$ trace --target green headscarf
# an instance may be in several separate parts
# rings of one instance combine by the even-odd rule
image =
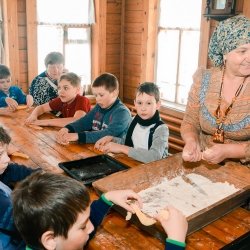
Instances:
[[[219,22],[215,29],[210,41],[209,47],[208,54],[210,58],[213,62],[215,67],[223,64],[223,55],[225,55],[231,51],[242,45],[250,43],[250,20],[246,17],[241,14]]]

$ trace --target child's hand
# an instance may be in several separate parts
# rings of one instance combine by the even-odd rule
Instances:
[[[0,115],[4,115],[7,114],[12,113],[16,110],[15,109],[8,107],[6,108],[0,108]]]
[[[107,143],[112,142],[114,138],[113,136],[106,136],[98,140],[95,144],[94,148],[100,151],[103,151],[104,147]]]
[[[37,121],[37,117],[32,115],[31,115],[23,122],[27,125],[32,125],[30,124],[37,125],[33,122]]]
[[[31,95],[27,95],[26,98],[26,105],[27,103],[28,107],[31,107],[33,105],[34,101],[32,96]]]
[[[110,191],[106,193],[105,194],[106,199],[113,202],[113,203],[122,207],[128,211],[134,214],[135,212],[131,206],[127,203],[127,199],[132,199],[137,201],[140,208],[142,208],[142,201],[140,196],[132,190],[117,190],[115,191]]]
[[[166,220],[158,214],[154,215],[154,218],[158,220],[161,224],[169,238],[177,241],[184,242],[185,242],[186,235],[188,227],[188,224],[185,216],[180,211],[175,208],[171,206],[168,206],[164,209],[167,210],[169,212],[169,216],[168,220]]]
[[[110,153],[123,153],[128,155],[128,154],[130,147],[112,142],[111,142],[107,144],[106,144],[103,149],[103,153],[107,154]]]
[[[18,108],[18,104],[14,99],[7,97],[6,96],[5,101],[7,104],[9,108],[16,110],[17,106]]]
[[[69,132],[67,128],[62,128],[59,132],[55,134],[55,139],[56,137],[57,142],[63,145],[65,145],[69,143],[71,141],[78,141],[79,137],[78,139],[78,134],[76,133],[67,133]]]

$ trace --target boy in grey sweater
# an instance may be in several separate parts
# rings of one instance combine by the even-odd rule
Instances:
[[[127,134],[121,138],[110,136],[106,136],[96,142],[95,147],[105,153],[123,153],[136,160],[146,163],[154,161],[168,156],[168,139],[169,131],[167,125],[163,123],[159,115],[158,109],[160,108],[161,103],[159,89],[154,83],[146,82],[138,87],[136,91],[136,97],[134,102],[137,113],[130,125]]]
[[[131,114],[128,108],[122,103],[118,97],[118,86],[119,86],[117,78],[113,75],[109,73],[104,73],[99,76],[93,81],[92,86],[92,91],[95,96],[96,100],[96,104],[94,108],[87,114],[83,117],[77,120],[72,123],[68,124],[57,133],[55,137],[58,143],[64,144],[64,145],[72,141],[77,141],[80,143],[95,143],[101,138],[108,135],[112,136],[121,137],[126,134],[131,120]]]

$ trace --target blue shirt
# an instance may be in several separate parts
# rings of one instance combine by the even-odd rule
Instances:
[[[8,95],[6,94],[2,91],[0,91],[0,107],[6,107],[8,106],[5,100],[8,97],[14,99],[19,104],[26,104],[26,96],[21,89],[17,86],[11,86],[9,90],[9,94]]]

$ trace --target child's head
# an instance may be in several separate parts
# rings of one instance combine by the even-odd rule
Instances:
[[[91,86],[92,87],[92,91],[96,98],[97,103],[100,107],[105,109],[108,108],[114,103],[117,98],[119,91],[119,84],[117,78],[113,75],[109,73],[104,73],[97,77],[93,82]]]
[[[0,90],[4,92],[4,93],[8,93],[9,89],[11,85],[11,73],[10,69],[6,66],[2,64],[0,64]]]
[[[77,94],[79,94],[81,85],[81,78],[76,74],[71,72],[67,72],[69,73],[62,74],[59,79],[58,82],[58,94],[62,102],[67,103],[69,103],[74,100]]]
[[[82,249],[88,240],[90,234],[94,229],[92,224],[89,219],[90,213],[90,197],[87,189],[83,184],[69,177],[57,174],[36,172],[18,184],[18,185],[12,193],[13,213],[14,222],[21,235],[27,244],[31,247],[37,249]]]
[[[8,164],[10,161],[10,159],[7,154],[7,148],[11,140],[10,136],[8,134],[4,128],[2,127],[0,127],[0,174],[2,174],[5,170],[7,168]]]
[[[150,119],[160,107],[161,103],[160,98],[160,94],[158,86],[156,84],[149,82],[144,82],[144,83],[138,86],[136,90],[136,95],[134,103],[137,110],[137,113],[142,119],[147,120],[145,119]]]

